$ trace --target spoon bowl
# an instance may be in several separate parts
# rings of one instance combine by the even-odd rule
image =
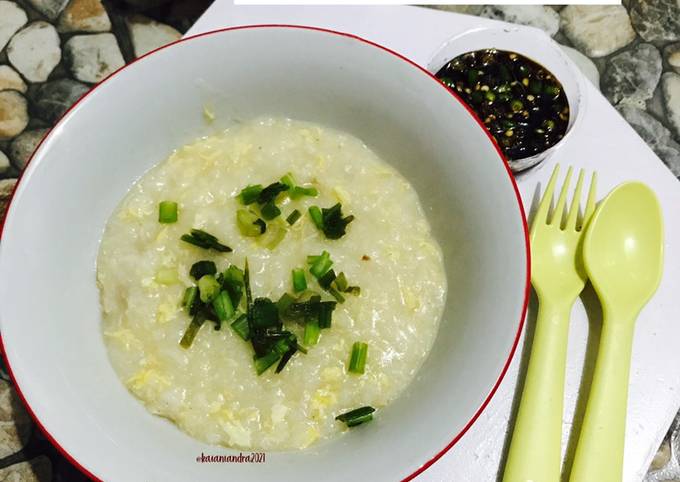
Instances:
[[[639,181],[621,184],[604,200],[592,219],[584,240],[584,259],[589,277],[605,308],[621,312],[637,314],[656,291],[661,279],[663,258],[663,223],[661,210],[654,192]],[[614,316],[611,321],[625,319]]]

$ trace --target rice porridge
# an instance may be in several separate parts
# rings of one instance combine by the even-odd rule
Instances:
[[[334,417],[365,405],[377,409],[375,416],[407,387],[432,347],[445,302],[446,284],[442,255],[414,190],[404,178],[355,137],[322,126],[279,118],[263,118],[247,122],[180,148],[136,182],[107,223],[96,264],[103,314],[103,335],[113,367],[124,384],[152,413],[168,418],[188,434],[203,441],[242,449],[281,450],[300,449],[343,433],[349,426]],[[290,310],[321,306],[319,297],[333,313],[329,328],[307,312],[302,319],[287,319],[279,299],[287,292]],[[240,277],[248,260],[249,284],[255,304],[249,304],[245,289],[239,298],[232,298],[225,287],[227,267]],[[279,325],[261,329],[264,351],[256,372],[256,326],[264,326],[273,315]],[[260,188],[243,191],[247,187],[272,183],[282,188],[268,202]],[[205,313],[187,344],[192,307]],[[323,208],[323,219],[314,219],[314,207],[329,208],[341,204],[342,215]],[[267,345],[277,332],[289,355]],[[293,269],[306,281],[306,289],[294,290]],[[276,182],[289,173],[301,190]],[[158,205],[172,201],[167,215]],[[237,319],[250,341],[239,335]],[[217,247],[198,246],[216,239]],[[364,353],[355,353],[357,345],[364,345]],[[246,205],[248,194],[257,200]],[[225,311],[229,319],[219,323]]]

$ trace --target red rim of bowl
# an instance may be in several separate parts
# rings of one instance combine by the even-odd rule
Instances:
[[[19,176],[10,196],[5,215],[0,226],[0,241],[8,218],[14,196],[26,169],[43,143],[69,113],[95,90],[121,71],[146,57],[159,51],[187,41],[205,36],[228,31],[261,28],[290,28],[317,31],[353,39],[380,49],[418,69],[451,94],[453,98],[463,106],[485,133],[496,150],[506,170],[516,196],[524,231],[527,264],[523,307],[514,341],[498,379],[481,405],[468,422],[447,445],[409,475],[403,478],[401,482],[406,482],[412,480],[432,465],[457,443],[475,422],[490,402],[507,372],[516,350],[522,331],[529,300],[531,261],[528,228],[523,203],[518,188],[507,161],[493,136],[488,132],[476,114],[457,94],[446,87],[429,71],[402,55],[384,46],[352,34],[317,27],[285,24],[258,24],[223,28],[209,31],[183,38],[149,52],[118,69],[94,86],[69,108],[46,134],[34,150],[24,169]],[[71,456],[47,430],[36,416],[22,392],[15,378],[5,351],[3,339],[0,333],[0,349],[11,379],[22,403],[41,431],[66,459],[92,480],[101,480]]]

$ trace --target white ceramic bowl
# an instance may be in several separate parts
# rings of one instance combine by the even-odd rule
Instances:
[[[558,79],[562,85],[569,104],[570,114],[566,135],[553,146],[533,156],[509,161],[509,165],[514,172],[520,172],[534,166],[549,157],[566,142],[577,125],[584,105],[583,97],[586,91],[582,75],[578,74],[573,63],[556,42],[551,39],[543,30],[522,26],[504,26],[502,27],[487,27],[470,30],[451,38],[440,47],[428,64],[428,70],[435,75],[447,62],[460,55],[472,51],[492,48],[519,53],[545,67]]]
[[[119,71],[85,97],[56,126],[36,152],[17,189],[5,223],[0,254],[0,319],[6,356],[19,389],[35,417],[55,442],[91,475],[109,481],[326,480],[394,480],[411,477],[448,449],[474,421],[500,381],[516,344],[527,301],[528,261],[526,227],[515,185],[494,144],[466,109],[436,80],[419,67],[393,53],[357,38],[318,30],[293,27],[252,27],[221,31],[195,37],[160,50]],[[329,442],[301,452],[267,453],[263,464],[198,464],[195,457],[203,454],[234,454],[239,452],[195,441],[166,420],[153,416],[124,388],[110,365],[100,331],[100,311],[95,276],[95,260],[103,226],[134,180],[178,147],[217,128],[263,114],[282,115],[332,126],[355,134],[408,177],[418,191],[444,252],[449,286],[447,307],[435,345],[420,373],[404,395],[368,424]],[[202,117],[203,104],[210,104],[218,116],[215,125],[207,126]]]

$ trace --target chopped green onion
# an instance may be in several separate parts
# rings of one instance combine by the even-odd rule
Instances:
[[[289,172],[280,179],[280,182],[285,185],[290,189],[293,189],[295,186],[295,181],[293,177],[292,173]]]
[[[212,301],[212,305],[214,309],[215,313],[220,321],[227,321],[233,316],[235,312],[229,293],[226,291],[221,291]]]
[[[373,407],[369,406],[365,406],[350,411],[342,414],[335,417],[336,420],[343,422],[349,427],[352,427],[369,421],[373,418],[372,414],[376,411]]]
[[[320,334],[320,327],[319,322],[315,319],[310,319],[305,323],[305,327],[303,337],[303,343],[308,346],[316,345],[318,342]]]
[[[179,280],[177,274],[177,268],[160,268],[155,277],[156,282],[160,284],[166,285],[170,285],[178,282]]]
[[[321,230],[323,230],[323,218],[322,213],[319,207],[317,206],[310,206],[308,209],[309,214],[317,228]]]
[[[242,235],[249,237],[254,237],[263,234],[266,230],[266,224],[253,212],[247,209],[239,209],[236,214],[237,220],[237,225]]]
[[[198,247],[205,249],[213,249],[219,252],[232,252],[231,248],[220,243],[216,237],[204,231],[196,229],[192,229],[190,234],[185,234],[181,236],[181,240]]]
[[[203,311],[199,311],[199,312],[195,314],[180,341],[180,345],[185,349],[190,347],[193,341],[201,327],[207,318]]]
[[[350,286],[344,291],[347,293],[351,294],[355,296],[359,296],[361,292],[361,290],[359,286]]]
[[[258,328],[266,328],[276,326],[280,324],[280,321],[277,306],[272,301],[267,298],[258,298],[254,300],[252,308],[252,325]]]
[[[318,190],[313,187],[308,187],[296,186],[291,189],[290,195],[291,199],[295,200],[300,198],[304,196],[314,197],[318,195]]]
[[[257,375],[259,376],[263,373],[277,361],[282,357],[277,351],[272,351],[261,357],[255,358],[254,363]]]
[[[203,303],[207,303],[213,300],[220,290],[220,285],[216,279],[213,275],[205,275],[198,280],[198,286],[200,298]]]
[[[247,205],[254,203],[258,198],[263,190],[262,185],[258,184],[254,185],[250,185],[243,189],[238,196],[242,204]]]
[[[261,209],[261,213],[265,220],[271,220],[277,217],[281,214],[281,211],[276,205],[273,201],[268,201]]]
[[[268,203],[273,202],[280,193],[288,190],[290,188],[284,184],[279,182],[275,182],[264,188],[259,195],[257,199],[258,203],[263,205]]]
[[[332,313],[336,306],[336,303],[332,301],[326,301],[319,304],[319,308],[318,323],[320,328],[325,329],[330,328],[332,319]]]
[[[232,305],[234,308],[238,307],[243,294],[244,284],[244,272],[235,265],[231,265],[222,275],[222,288],[228,292],[231,298]]]
[[[178,216],[178,205],[176,202],[168,201],[163,201],[159,203],[159,222],[166,224],[173,223],[177,222]]]
[[[198,298],[198,287],[194,286],[186,288],[183,298],[182,302],[182,306],[184,306],[189,314],[193,315],[192,308]]]
[[[327,251],[323,251],[321,255],[314,260],[309,270],[315,278],[320,279],[332,266],[333,262],[330,258],[330,255]]]
[[[361,342],[355,342],[353,345],[350,359],[348,369],[349,372],[359,374],[363,374],[365,369],[367,354],[368,344]]]
[[[321,276],[318,280],[319,285],[324,289],[327,290],[331,287],[331,285],[336,278],[336,275],[333,269],[329,269],[325,274]]]
[[[334,280],[333,282],[336,289],[341,292],[346,292],[346,291],[348,287],[348,283],[345,275],[342,271]]]
[[[327,239],[338,239],[346,234],[346,226],[354,220],[354,216],[352,215],[343,218],[342,211],[342,207],[339,202],[330,208],[322,208],[322,220],[321,227]]]
[[[295,292],[301,292],[307,289],[307,283],[304,270],[302,269],[292,269],[293,286]]]
[[[235,321],[230,324],[231,328],[245,341],[249,340],[250,335],[249,332],[249,328],[247,316],[246,314],[241,314]]]
[[[215,263],[213,261],[205,260],[194,263],[190,269],[190,274],[194,279],[198,280],[205,275],[214,275],[217,271]]]
[[[336,289],[332,287],[331,286],[328,290],[328,291],[338,302],[343,303],[345,302],[345,299],[340,292]]]
[[[287,313],[291,305],[296,299],[287,293],[284,293],[276,303],[278,311],[280,316],[285,316]]]
[[[285,219],[289,225],[292,225],[299,220],[302,215],[300,211],[296,208],[295,210],[291,212],[289,216]]]
[[[259,242],[265,247],[270,250],[275,249],[285,237],[287,233],[287,230],[284,223],[279,219],[274,221],[269,224],[269,229],[267,235],[262,237]]]
[[[281,358],[275,370],[275,373],[280,373],[286,365],[288,362],[296,352],[298,350],[297,345],[294,345],[285,352]]]

